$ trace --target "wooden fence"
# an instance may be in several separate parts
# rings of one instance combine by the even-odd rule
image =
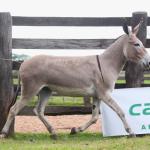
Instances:
[[[54,39],[40,39],[36,39],[12,38],[12,26],[59,26],[94,27],[100,27],[104,26],[107,27],[122,26],[125,20],[127,21],[127,24],[133,27],[138,23],[142,17],[144,21],[138,35],[139,39],[143,42],[146,48],[150,48],[150,39],[146,39],[147,30],[147,26],[150,26],[150,17],[147,17],[147,12],[134,12],[131,17],[103,17],[99,18],[73,17],[29,17],[11,16],[10,13],[0,13],[0,68],[1,72],[0,77],[0,120],[0,130],[5,123],[9,107],[11,103],[11,99],[13,91],[12,78],[12,69],[18,69],[20,65],[19,63],[3,60],[4,59],[11,59],[12,49],[47,49],[47,50],[54,49],[67,49],[65,50],[74,49],[104,49],[110,45],[115,39]],[[133,63],[129,62],[128,63],[125,69],[125,74],[126,84],[116,84],[116,88],[134,87],[143,86],[150,86],[149,84],[143,84],[143,70],[137,65]],[[46,114],[55,115],[60,114],[91,113],[91,109],[83,107],[61,107],[57,108],[55,107],[51,107],[46,109]],[[26,108],[19,114],[23,114],[29,112],[30,115],[33,115],[30,108]]]

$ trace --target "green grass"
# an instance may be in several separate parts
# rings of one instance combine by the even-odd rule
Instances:
[[[13,138],[6,139],[2,140],[0,140],[0,149],[5,150],[149,150],[150,148],[150,136],[139,137],[137,138],[117,137],[105,138],[99,133],[89,133],[86,132],[75,135],[70,135],[67,133],[59,133],[58,136],[58,140],[56,141],[50,139],[48,134],[33,134],[29,134],[17,133],[15,137]]]
[[[49,99],[48,104],[48,105],[55,106],[55,105],[59,106],[57,105],[62,106],[82,106],[83,104],[83,98],[81,97],[77,97],[74,99],[71,97],[64,97],[64,99],[63,101],[63,97],[55,96],[53,96],[53,97]],[[39,98],[35,97],[28,103],[29,106],[33,106],[37,103],[37,99]]]
[[[81,97],[77,97],[74,99],[71,97],[64,97],[64,99],[63,101],[63,97],[60,97],[57,96],[53,97],[53,98],[49,100],[48,104],[50,105],[54,105],[67,106],[82,106],[83,104],[83,98]]]
[[[116,83],[119,84],[125,84],[127,82],[124,80],[117,80]],[[150,84],[150,80],[144,80],[144,84]]]
[[[144,84],[150,84],[150,80],[144,80]]]
[[[116,83],[119,84],[125,84],[127,82],[124,80],[117,80]]]

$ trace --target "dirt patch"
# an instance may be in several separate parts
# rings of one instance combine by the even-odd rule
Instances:
[[[77,127],[84,124],[86,122],[90,119],[91,115],[67,115],[63,116],[47,116],[48,121],[49,121],[56,130],[58,132],[70,132],[70,129],[73,127]],[[38,118],[39,117],[33,116],[16,116],[15,127],[15,132],[25,132],[23,133],[32,132],[37,133],[44,132],[48,132],[43,124]],[[99,119],[96,123],[90,126],[87,130],[93,132],[100,132],[101,130],[101,119]]]

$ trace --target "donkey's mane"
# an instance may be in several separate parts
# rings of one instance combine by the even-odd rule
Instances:
[[[114,39],[113,43],[123,36],[124,36],[124,34],[120,36],[115,39]]]

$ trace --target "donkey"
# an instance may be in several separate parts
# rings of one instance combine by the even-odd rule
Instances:
[[[7,120],[1,132],[0,137],[4,139],[7,135],[11,124],[15,116],[27,103],[32,97],[39,93],[40,97],[38,102],[35,108],[34,107],[34,112],[44,124],[51,135],[52,138],[56,139],[56,132],[52,126],[44,116],[44,110],[49,97],[52,95],[52,91],[56,91],[58,95],[63,96],[88,96],[93,97],[92,112],[92,116],[90,120],[82,126],[78,127],[73,127],[71,130],[71,135],[83,131],[98,120],[99,116],[99,110],[100,102],[102,101],[115,111],[122,121],[122,122],[127,133],[131,136],[135,136],[128,123],[126,120],[125,115],[123,111],[113,99],[111,96],[111,93],[114,88],[115,82],[117,79],[120,72],[127,61],[128,60],[139,63],[145,67],[150,67],[150,57],[147,52],[142,43],[136,36],[139,30],[142,20],[131,32],[126,24],[123,27],[125,34],[121,36],[109,47],[106,50],[103,54],[95,56],[73,57],[55,57],[43,55],[39,55],[32,58],[22,63],[19,72],[20,79],[22,83],[21,88],[21,96],[20,100],[16,101],[14,105],[10,109]],[[47,91],[42,89],[47,86]]]

